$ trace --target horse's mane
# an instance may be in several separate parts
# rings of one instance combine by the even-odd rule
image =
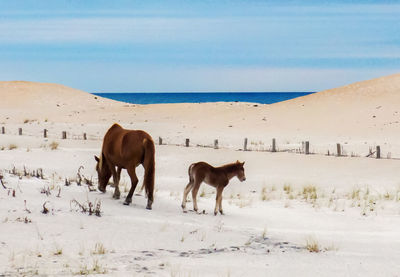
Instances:
[[[101,151],[99,158],[98,166],[99,170],[101,170],[103,165],[103,154]]]

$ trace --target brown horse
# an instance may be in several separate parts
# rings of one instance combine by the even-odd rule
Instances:
[[[216,197],[216,203],[214,211],[214,214],[217,215],[218,211],[223,215],[222,202],[222,194],[223,190],[228,184],[230,179],[235,176],[242,182],[246,180],[243,164],[238,161],[237,162],[229,164],[219,167],[214,167],[205,162],[200,162],[191,164],[188,170],[189,178],[189,183],[184,190],[182,203],[181,207],[185,210],[188,192],[192,191],[193,208],[196,212],[198,210],[196,197],[200,186],[203,181],[208,184],[216,188],[217,192]]]
[[[151,209],[153,201],[155,162],[155,148],[154,143],[150,135],[141,130],[129,130],[123,129],[119,124],[114,124],[107,132],[104,136],[102,150],[100,157],[95,156],[95,160],[97,161],[96,170],[98,174],[98,178],[99,182],[98,189],[104,193],[109,180],[112,174],[115,187],[113,198],[119,199],[120,195],[119,186],[120,175],[122,170],[126,168],[131,180],[131,187],[124,204],[129,205],[132,201],[132,197],[138,182],[135,170],[138,165],[142,164],[145,170],[143,183],[147,196],[148,200],[146,208]]]

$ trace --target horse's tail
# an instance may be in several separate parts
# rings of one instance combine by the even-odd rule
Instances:
[[[154,183],[155,179],[155,149],[154,142],[150,139],[146,138],[143,143],[145,148],[143,165],[145,170],[143,184],[144,185],[146,194],[148,198],[149,202],[153,202]]]

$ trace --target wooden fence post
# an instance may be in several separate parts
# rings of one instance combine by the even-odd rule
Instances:
[[[341,150],[341,146],[338,142],[337,145],[337,156],[340,157],[342,155]]]
[[[159,142],[159,145],[162,145],[162,138],[160,137],[158,138]]]
[[[305,153],[306,155],[310,154],[309,149],[309,141],[306,141],[305,144]]]
[[[381,146],[376,146],[376,158],[379,159],[381,158],[381,151],[379,150],[381,150],[380,147]]]
[[[47,138],[47,129],[45,129],[44,128],[43,133],[44,138]]]
[[[22,135],[22,128],[19,128],[18,131],[19,135]]]
[[[215,139],[214,142],[214,149],[218,149],[218,139]]]
[[[247,151],[247,144],[248,140],[246,137],[244,140],[244,145],[243,150],[246,151]]]
[[[87,140],[87,134],[85,133],[83,133],[83,139],[86,140]]]
[[[66,131],[63,131],[62,134],[62,139],[66,139],[67,137]]]
[[[274,152],[276,152],[276,140],[274,137],[272,140],[272,147],[271,151]]]
[[[3,125],[2,130],[2,134],[5,134],[5,127]]]
[[[189,148],[189,138],[186,138],[185,144],[187,148],[188,146]]]

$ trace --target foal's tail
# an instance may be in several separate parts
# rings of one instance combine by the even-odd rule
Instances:
[[[155,149],[154,142],[150,139],[145,138],[143,143],[144,145],[145,151],[143,165],[144,169],[145,169],[143,185],[144,185],[146,193],[147,196],[149,201],[153,202],[153,198],[155,173]]]
[[[194,163],[190,165],[188,169],[189,181],[189,183],[193,183],[194,179],[193,174],[193,168],[195,164],[196,163]]]

